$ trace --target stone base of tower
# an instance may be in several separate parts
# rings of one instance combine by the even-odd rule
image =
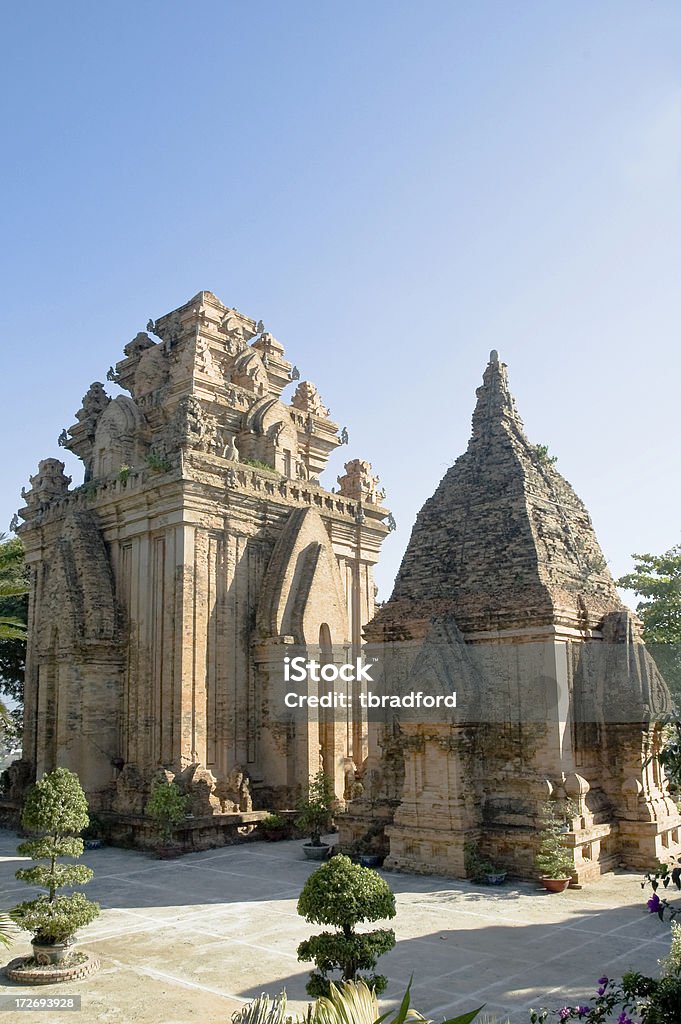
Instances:
[[[681,815],[672,815],[656,821],[619,820],[619,861],[621,866],[633,869],[646,871],[652,869],[657,862],[669,862],[672,858],[681,857]]]
[[[387,869],[409,872],[416,874],[437,874],[456,877],[465,877],[464,854],[464,843],[467,837],[464,831],[449,831],[397,825],[387,826],[385,831],[390,843],[390,852],[384,865]]]

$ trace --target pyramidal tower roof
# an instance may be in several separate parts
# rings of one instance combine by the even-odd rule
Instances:
[[[398,629],[398,635],[417,635],[425,624],[435,618],[453,618],[464,633],[560,625],[581,629],[594,629],[605,614],[623,608],[597,540],[587,510],[568,482],[557,472],[546,447],[529,443],[508,385],[507,369],[493,350],[479,389],[467,451],[455,462],[418,515],[391,597],[366,632],[371,638]]]

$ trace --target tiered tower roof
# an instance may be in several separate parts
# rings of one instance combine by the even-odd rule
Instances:
[[[623,608],[597,540],[589,514],[569,483],[558,473],[546,447],[529,443],[508,385],[507,369],[493,350],[479,389],[467,451],[456,460],[418,516],[390,599],[366,630],[369,637],[418,635],[432,619],[454,619],[464,633],[509,629],[566,626],[581,630],[594,629],[606,613]]]

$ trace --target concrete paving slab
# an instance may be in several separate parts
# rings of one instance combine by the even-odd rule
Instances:
[[[311,965],[297,963],[297,943],[319,929],[305,923],[296,913],[297,898],[306,878],[318,865],[304,860],[300,842],[246,844],[193,854],[175,861],[159,861],[139,852],[106,848],[88,852],[84,859],[96,873],[87,895],[101,902],[102,916],[81,934],[80,943],[101,958],[102,971],[83,982],[49,987],[50,994],[81,994],[84,1005],[74,1024],[105,1022],[133,1024],[228,1024],[232,1012],[262,991],[274,994],[285,986],[294,1012],[306,1007],[305,984]],[[669,926],[647,913],[638,875],[612,875],[588,888],[549,895],[532,883],[513,883],[496,890],[458,880],[384,873],[397,896],[398,916],[390,923],[398,938],[397,947],[381,960],[381,969],[390,979],[384,1007],[397,1003],[413,973],[413,1004],[437,1019],[486,1003],[486,1013],[517,1024],[527,1024],[529,1006],[562,1005],[571,997],[582,998],[593,993],[595,979],[605,972],[617,975],[631,968],[654,974],[669,945]],[[14,871],[26,861],[16,856],[16,835],[0,830],[0,888],[3,907],[28,897],[28,888],[14,880]],[[22,1024],[64,1024],[64,1014],[22,1012]],[[2,993],[43,994],[47,990],[7,984],[0,985]],[[27,936],[21,935],[10,953],[14,957],[31,951]]]

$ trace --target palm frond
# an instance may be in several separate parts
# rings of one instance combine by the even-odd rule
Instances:
[[[16,926],[7,913],[0,912],[0,946],[9,947],[12,943],[14,938],[18,931]]]
[[[329,997],[320,997],[315,1002],[312,1015],[312,1024],[374,1024],[379,1014],[377,998],[373,990],[361,981],[347,981],[340,986],[331,984]]]
[[[278,995],[270,998],[265,992],[239,1010],[232,1014],[232,1024],[284,1024],[287,1001],[286,991],[282,990]]]

